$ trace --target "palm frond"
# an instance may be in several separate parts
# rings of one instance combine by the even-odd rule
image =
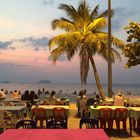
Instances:
[[[64,40],[65,40],[66,36],[67,38],[67,33],[63,33],[65,34],[61,34],[56,36],[49,40],[49,48],[50,50],[53,46],[57,45]]]
[[[111,50],[113,54],[115,59],[114,58],[114,63],[116,59],[120,60],[121,62],[121,57],[119,52],[116,50],[112,48],[111,49]]]
[[[55,31],[56,28],[63,29],[66,31],[74,31],[75,29],[74,23],[67,19],[63,18],[62,18],[58,20],[53,20],[52,25],[52,29],[54,29]]]
[[[85,37],[86,38],[84,38],[86,43],[89,44],[90,47],[90,43],[96,43],[97,41],[98,40],[96,35],[91,32],[88,32]]]
[[[116,46],[117,48],[122,49],[125,47],[125,43],[121,40],[117,39],[119,38],[113,37],[112,38],[112,45]]]
[[[96,17],[98,15],[99,5],[97,5],[92,11],[90,15],[90,19],[92,19]]]
[[[62,4],[60,4],[60,6],[58,8],[65,11],[68,17],[70,17],[70,19],[74,20],[74,21],[78,19],[79,17],[79,15],[76,10],[72,5]]]
[[[65,49],[63,47],[59,46],[59,47],[55,49],[52,51],[51,50],[50,58],[53,62],[54,64],[58,58],[65,52]]]
[[[85,0],[83,2],[82,0],[77,10],[80,17],[81,17],[85,20],[83,21],[89,20],[89,7],[86,3]]]
[[[93,20],[93,22],[91,22],[87,28],[87,30],[99,30],[105,27],[106,25],[106,19],[103,17],[99,18],[95,19],[97,20]]]
[[[107,17],[108,15],[108,10],[106,10],[98,16],[98,18],[103,17]],[[114,10],[112,8],[111,12],[111,16],[112,18],[114,14]]]
[[[70,46],[67,46],[66,52],[67,58],[69,61],[73,58],[76,53],[77,53],[78,49],[77,47],[69,45]]]
[[[125,45],[125,43],[121,40],[113,36],[110,38],[112,38],[111,41],[112,41],[112,45],[115,46],[120,49],[123,49]],[[96,37],[97,35],[99,39],[105,42],[108,42],[108,34],[104,32],[96,32],[95,35],[96,33]]]

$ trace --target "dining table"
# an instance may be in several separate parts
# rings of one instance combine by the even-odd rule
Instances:
[[[133,123],[133,121],[138,121],[140,118],[140,107],[129,107],[129,112],[128,113],[129,117],[130,131],[131,136],[132,135]]]
[[[90,117],[93,118],[98,118],[99,114],[99,110],[102,108],[108,108],[112,109],[112,119],[114,116],[115,109],[120,108],[125,108],[129,109],[127,107],[121,106],[101,106],[93,107],[95,106],[90,106],[89,110],[90,112]]]
[[[18,98],[7,98],[3,100],[1,101],[3,102],[20,102],[20,99]]]
[[[63,108],[66,109],[66,113],[67,117],[69,114],[69,110],[70,106],[68,105],[36,105],[38,106],[33,106],[32,109],[35,108],[44,108],[46,111],[46,118],[49,118],[53,116],[54,114],[53,113],[53,109],[57,107],[59,108]],[[31,115],[32,117],[32,114]]]
[[[17,119],[20,119],[18,118],[24,119],[24,112],[27,107],[25,106],[0,106],[0,110],[8,111],[12,113],[13,115],[13,117],[16,124]]]
[[[5,132],[0,135],[0,140],[109,140],[109,138],[106,133],[105,133],[103,129],[7,129]]]
[[[93,107],[95,106],[90,106],[90,117],[93,118],[98,118],[99,109],[104,108],[111,108],[112,110],[112,119],[114,116],[114,112],[116,108],[127,108],[128,110],[129,125],[130,131],[130,135],[132,135],[132,131],[134,127],[133,128],[133,123],[134,121],[138,122],[139,119],[140,121],[140,107],[131,107],[117,106],[101,106]]]

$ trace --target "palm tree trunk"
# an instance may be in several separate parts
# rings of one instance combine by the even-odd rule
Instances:
[[[103,100],[105,99],[105,94],[102,88],[98,74],[94,60],[92,56],[89,56],[90,61],[93,69],[96,83],[99,93]]]

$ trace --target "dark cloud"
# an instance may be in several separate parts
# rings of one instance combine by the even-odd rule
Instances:
[[[6,41],[4,42],[0,41],[0,49],[7,49],[10,44],[11,46],[12,42],[13,41]]]
[[[0,41],[0,49],[7,49],[9,46],[9,49],[11,49],[15,50],[16,48],[14,46],[10,46],[11,44],[17,41],[21,42],[26,43],[36,48],[34,49],[37,51],[39,51],[39,47],[44,47],[44,48],[48,46],[49,38],[45,37],[40,38],[28,37],[26,38],[16,40],[6,41],[4,42]]]
[[[129,17],[131,17],[138,13],[138,11],[134,10],[130,10],[128,11],[126,7],[118,7],[114,9],[114,15],[112,19],[112,27],[113,31],[116,31],[120,29],[121,27],[122,29],[122,25],[123,25],[125,21],[129,21],[127,20],[131,18]]]
[[[43,2],[43,5],[53,5],[54,3],[54,1],[52,0],[43,0],[42,4]]]
[[[28,43],[36,47],[42,46],[43,47],[49,46],[48,45],[49,38],[45,37],[39,38],[27,37],[29,38],[20,39],[19,41],[26,43]]]

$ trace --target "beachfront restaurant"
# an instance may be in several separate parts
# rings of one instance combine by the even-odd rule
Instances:
[[[95,139],[95,138],[103,140],[110,140],[110,133],[115,133],[118,137],[123,135],[119,133],[122,132],[130,137],[133,136],[134,131],[138,132],[140,129],[140,104],[136,104],[134,102],[128,105],[129,102],[126,103],[126,99],[123,106],[115,106],[113,103],[113,99],[106,99],[106,101],[102,102],[98,105],[94,103],[88,106],[88,111],[91,115],[78,118],[75,116],[77,112],[77,107],[75,110],[71,104],[67,104],[63,105],[58,103],[57,105],[45,105],[39,102],[37,102],[29,108],[26,103],[28,101],[16,100],[10,100],[6,99],[0,102],[0,127],[1,129],[0,140],[9,140],[15,139],[13,140],[28,139],[41,139],[39,140],[47,139],[51,139],[55,140],[60,139],[71,139],[78,140],[79,138],[83,140],[88,139]],[[122,122],[122,125],[119,123]]]

